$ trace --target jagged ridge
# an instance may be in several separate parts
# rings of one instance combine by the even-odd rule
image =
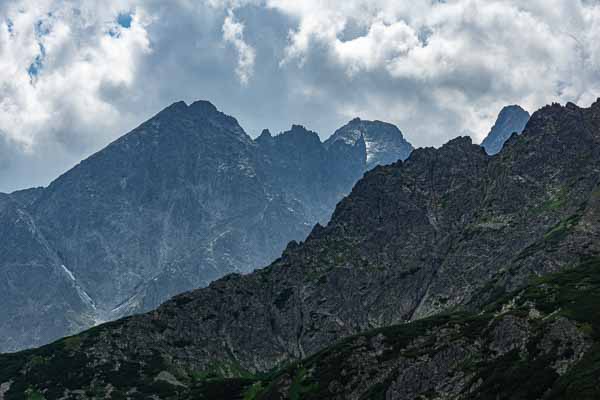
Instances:
[[[77,371],[82,381],[75,385],[57,378],[53,383],[55,388],[87,387],[93,378],[101,386],[116,379],[108,373],[126,360],[133,376],[123,388],[156,382],[162,370],[182,381],[196,375],[201,382],[209,374],[236,376],[268,370],[283,363],[313,355],[343,337],[433,315],[458,307],[476,310],[507,292],[523,287],[533,273],[539,275],[572,267],[576,261],[599,255],[600,187],[600,101],[587,110],[571,104],[547,106],[533,115],[523,135],[513,137],[499,156],[490,158],[467,138],[458,138],[439,149],[417,149],[406,162],[376,168],[367,174],[338,206],[327,227],[316,226],[304,244],[291,243],[281,258],[269,267],[246,276],[229,275],[206,288],[180,295],[150,313],[118,321],[77,336],[64,357],[74,360],[84,356],[86,365],[94,365],[97,371],[86,368]],[[23,370],[23,361],[40,354],[51,356],[59,344],[16,357],[13,372]],[[50,358],[44,368],[56,368]],[[177,384],[170,383],[171,390],[177,390]]]
[[[206,100],[187,105],[183,102],[175,103],[64,174],[46,187],[7,195],[14,203],[4,211],[3,242],[0,248],[0,313],[10,317],[0,319],[0,351],[11,351],[42,344],[101,322],[152,309],[175,294],[205,285],[230,272],[249,272],[274,260],[291,240],[303,240],[317,222],[326,222],[338,201],[347,194],[366,169],[365,148],[346,144],[329,148],[320,141],[318,135],[299,126],[274,137],[267,135],[252,141],[234,118],[223,113]],[[29,237],[13,222],[27,219],[33,233]]]

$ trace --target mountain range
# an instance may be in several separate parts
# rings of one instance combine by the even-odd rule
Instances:
[[[41,345],[105,321],[153,309],[173,295],[203,286],[230,272],[246,273],[269,263],[279,256],[290,240],[303,240],[317,222],[326,223],[338,201],[342,199],[366,170],[379,163],[387,163],[408,157],[412,149],[396,126],[382,122],[353,120],[323,144],[316,133],[297,125],[275,137],[265,130],[255,141],[247,135],[234,118],[222,113],[206,100],[188,105],[183,102],[175,103],[62,175],[48,186],[0,195],[0,314],[0,351],[6,352]]]
[[[500,154],[490,156],[467,137],[457,137],[438,149],[415,149],[406,160],[374,168],[355,184],[350,194],[338,203],[328,224],[316,224],[304,242],[291,241],[280,257],[267,267],[245,275],[231,273],[206,287],[177,295],[151,312],[114,321],[38,349],[0,356],[0,391],[6,400],[31,396],[72,399],[107,398],[342,399],[558,399],[594,399],[600,395],[596,372],[600,367],[600,274],[600,99],[589,108],[554,104],[535,111],[521,135],[511,135]]]

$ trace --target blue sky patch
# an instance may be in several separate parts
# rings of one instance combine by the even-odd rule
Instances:
[[[28,73],[30,78],[30,82],[33,84],[35,80],[40,73],[43,67],[43,62],[46,54],[44,46],[39,42],[40,53],[36,56],[34,60],[28,68]]]
[[[125,28],[129,28],[131,27],[132,19],[133,17],[131,13],[120,13],[117,17],[117,22],[121,27]]]

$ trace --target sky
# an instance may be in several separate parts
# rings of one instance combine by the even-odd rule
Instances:
[[[169,0],[0,0],[0,192],[47,184],[80,161],[175,101],[209,100],[222,111],[235,117],[250,136],[257,136],[264,127],[276,134],[297,123],[318,132],[323,139],[354,117],[383,120],[396,124],[414,146],[439,146],[457,135],[471,135],[476,143],[483,139],[503,105],[519,104],[531,112],[547,103],[571,101],[586,107],[600,95],[600,1],[587,0]]]

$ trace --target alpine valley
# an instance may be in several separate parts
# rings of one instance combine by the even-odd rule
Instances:
[[[0,356],[0,398],[99,399],[600,399],[600,100],[587,108],[554,104],[534,112],[521,135],[511,135],[499,153],[491,157],[468,137],[459,137],[438,148],[415,149],[406,160],[374,168],[355,184],[350,194],[338,203],[328,224],[317,224],[303,242],[291,241],[278,259],[266,267],[245,275],[232,273],[203,288],[177,295],[152,311],[110,322],[34,350]],[[86,179],[89,164],[103,161],[103,151],[40,192],[24,192],[6,200],[5,212],[19,213],[32,229],[15,229],[14,235],[30,242],[38,258],[64,263],[66,250],[78,247],[69,240],[57,251],[46,221],[62,221],[63,235],[84,227],[68,224],[78,211],[72,196],[87,192],[101,211],[102,191],[141,185],[151,177],[162,183],[158,192],[135,191],[137,196],[157,203],[170,186],[158,171],[122,180],[112,163],[100,164],[107,178],[95,187]],[[155,136],[164,124],[188,126],[199,114],[232,138],[228,154],[239,154],[238,164],[223,166],[247,199],[260,198],[244,180],[261,179],[274,185],[258,167],[251,169],[253,157],[240,143],[250,142],[230,119],[201,105],[177,104],[107,149],[157,145],[165,155],[174,135]],[[324,146],[313,136],[297,127],[275,139],[265,132],[253,146],[280,146],[305,137],[325,154],[342,145],[336,156],[323,157],[328,162],[338,162],[376,136],[366,135],[353,144],[346,126]],[[42,211],[35,204],[60,204],[59,187],[73,187],[69,177],[77,172],[81,184],[71,194],[70,213],[57,218],[49,205]],[[284,179],[291,193],[311,193],[299,190],[324,177],[313,172],[310,179]],[[255,161],[280,170],[300,160],[300,155],[275,162],[270,155]],[[74,285],[73,298],[85,290],[91,298],[101,298],[102,284],[94,290]],[[124,210],[112,222],[137,230]],[[182,180],[201,166],[189,161],[195,168],[175,170]],[[230,210],[250,206],[237,204],[233,197],[225,197]],[[332,193],[320,198],[333,201],[336,193],[344,193],[341,182]],[[74,270],[72,282],[83,280],[84,273]],[[312,214],[314,220],[326,220],[327,212]],[[121,163],[148,162],[123,156]],[[127,245],[127,234],[120,234],[114,240]],[[347,178],[348,186],[361,172]],[[122,200],[120,211],[130,204]],[[171,248],[159,242],[157,249]],[[207,132],[202,146],[211,139]],[[177,209],[184,209],[186,196]]]

